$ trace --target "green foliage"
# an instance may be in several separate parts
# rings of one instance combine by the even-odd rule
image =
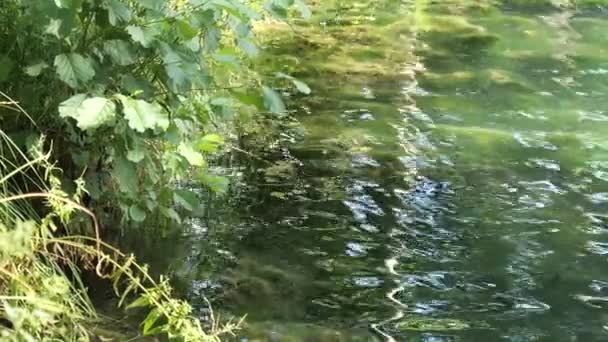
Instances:
[[[97,317],[79,278],[81,269],[94,270],[99,277],[111,280],[121,305],[135,299],[128,308],[149,311],[141,326],[144,334],[161,334],[184,341],[219,341],[219,336],[239,326],[232,323],[221,329],[214,323],[210,335],[204,331],[187,303],[173,298],[167,281],[154,282],[144,266],[100,240],[96,211],[104,227],[112,226],[119,220],[141,225],[145,222],[156,224],[182,221],[180,210],[190,211],[198,207],[198,196],[175,185],[186,176],[218,193],[228,189],[228,180],[207,171],[209,154],[221,152],[224,145],[222,130],[259,111],[282,116],[286,111],[279,93],[267,85],[263,77],[254,70],[250,59],[260,54],[253,33],[254,22],[270,17],[285,19],[292,5],[303,16],[310,15],[302,0],[270,0],[265,2],[234,0],[5,0],[0,7],[0,88],[18,101],[0,102],[0,135],[11,147],[12,153],[2,147],[0,161],[0,314],[12,324],[12,328],[0,326],[2,341],[73,341],[89,339],[88,324]],[[302,93],[310,92],[304,84],[285,75]],[[43,201],[47,208],[34,208],[29,201],[32,197]],[[32,114],[14,115],[16,102]],[[47,140],[37,140],[41,130],[48,136]],[[25,151],[33,147],[31,159]],[[53,152],[43,155],[38,151],[49,150]]]
[[[42,138],[34,143],[28,153],[19,149],[16,143],[0,130],[0,195],[0,316],[5,320],[0,327],[0,340],[5,341],[72,341],[107,340],[103,332],[95,332],[94,324],[102,322],[87,296],[86,289],[80,277],[82,268],[92,271],[100,278],[110,281],[120,305],[126,309],[138,309],[148,314],[141,324],[143,335],[165,334],[168,338],[188,342],[211,342],[220,341],[220,336],[230,333],[239,327],[240,322],[230,322],[222,326],[213,321],[209,332],[204,331],[198,319],[192,315],[192,309],[188,303],[173,297],[171,288],[166,279],[155,281],[150,275],[146,267],[137,263],[132,255],[127,255],[100,240],[97,219],[93,213],[79,204],[85,192],[82,180],[77,180],[74,194],[69,196],[63,191],[61,181],[57,176],[61,172],[51,163],[51,153],[42,153],[45,144]],[[87,214],[93,222],[94,236],[58,235],[58,226],[67,226],[70,221],[77,221],[80,213]],[[38,217],[30,199],[42,199],[48,208],[45,215]],[[143,221],[147,213],[136,206],[129,209],[130,214],[135,221]],[[35,192],[24,192],[22,179],[26,178],[35,186]]]
[[[232,0],[6,0],[0,9],[0,50],[4,52],[0,66],[0,87],[17,98],[29,112],[38,113],[33,119],[58,147],[56,155],[67,179],[83,175],[94,207],[121,208],[120,212],[112,211],[118,218],[140,222],[148,218],[158,222],[179,219],[174,210],[174,183],[185,175],[193,175],[212,190],[225,190],[227,182],[207,172],[207,154],[220,152],[223,142],[216,127],[227,127],[226,121],[240,122],[239,113],[250,113],[261,109],[280,116],[286,115],[285,107],[278,92],[263,83],[263,79],[251,66],[249,59],[260,54],[253,33],[254,22],[270,17],[285,19],[292,7],[305,18],[311,14],[302,0],[269,0],[263,3]],[[33,132],[38,128],[28,122],[4,119],[3,126],[9,135]],[[280,74],[305,94],[311,91],[305,84],[285,74]]]

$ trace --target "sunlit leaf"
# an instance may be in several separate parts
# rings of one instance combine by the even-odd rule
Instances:
[[[126,306],[126,309],[130,309],[142,307],[146,307],[146,306],[150,305],[150,298],[147,296],[143,295],[141,296]]]
[[[214,152],[218,151],[219,147],[224,144],[224,139],[220,135],[214,134],[208,134],[199,140],[196,146],[199,151],[206,152]]]
[[[44,70],[50,66],[48,64],[44,62],[40,62],[29,66],[25,68],[24,67],[24,71],[28,76],[35,77],[39,76],[43,71]]]
[[[145,158],[145,148],[142,139],[138,138],[135,138],[135,141],[128,146],[127,155],[126,154],[127,159],[135,163],[139,163],[141,161]]]
[[[61,104],[59,109],[61,117],[71,117],[75,119],[79,128],[83,130],[94,129],[99,127],[113,120],[116,113],[116,105],[110,100],[105,98],[99,97],[84,99],[74,110],[74,106],[80,101],[82,95],[76,95]]]
[[[132,39],[140,44],[145,47],[150,47],[153,41],[155,41],[156,37],[159,33],[155,28],[131,25],[126,27],[126,31],[128,32]]]
[[[178,146],[178,153],[182,156],[193,166],[203,167],[206,163],[204,157],[201,153],[197,151],[190,145],[183,142]]]
[[[162,314],[159,308],[153,308],[149,313],[143,321],[142,324],[142,331],[144,335],[149,335],[151,329],[159,319],[160,318]]]
[[[147,129],[151,129],[153,130],[158,129],[164,131],[169,127],[169,120],[166,112],[163,107],[156,103],[150,103],[143,100],[138,100],[122,96],[118,96],[123,106],[123,111],[130,127],[134,130],[142,133]]]

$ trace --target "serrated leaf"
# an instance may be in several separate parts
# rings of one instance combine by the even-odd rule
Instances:
[[[104,0],[103,6],[108,12],[108,18],[111,25],[115,26],[123,22],[128,22],[131,17],[131,12],[127,5],[117,0]]]
[[[220,135],[214,134],[208,134],[201,138],[198,142],[196,146],[199,151],[206,152],[216,152],[220,146],[224,144],[224,139]]]
[[[129,127],[138,132],[142,133],[147,129],[151,129],[153,130],[158,129],[165,131],[169,126],[169,121],[168,116],[162,106],[157,103],[150,103],[143,100],[137,100],[123,96],[118,96],[123,106],[123,111],[126,119],[127,119]]]
[[[146,216],[146,212],[143,208],[138,205],[131,205],[129,208],[129,215],[133,221],[138,222],[142,222],[145,220]]]
[[[134,52],[130,44],[123,40],[109,40],[103,43],[103,49],[105,54],[109,56],[113,62],[119,65],[124,66],[129,65],[135,62]]]
[[[44,69],[48,68],[49,66],[48,64],[44,62],[40,62],[29,66],[24,68],[24,72],[29,76],[34,77],[36,77],[40,75]]]
[[[264,103],[265,107],[273,113],[279,115],[285,115],[286,109],[280,95],[274,90],[266,86],[262,86],[262,91],[264,99]]]
[[[60,105],[60,116],[65,117],[71,117],[75,119],[79,128],[83,130],[94,129],[99,127],[111,121],[115,117],[116,107],[112,101],[105,98],[99,97],[84,99],[74,111],[72,106],[78,102],[81,99],[73,97],[67,101],[73,100],[73,102],[65,104],[65,102]]]
[[[128,32],[132,39],[140,44],[145,47],[149,47],[155,41],[155,37],[158,35],[158,31],[156,29],[149,27],[138,26],[132,25],[126,26],[126,31]]]
[[[202,184],[208,187],[212,191],[218,193],[225,193],[228,188],[229,182],[227,178],[219,176],[207,174],[203,174],[200,178]]]
[[[182,156],[193,166],[201,167],[205,166],[205,160],[203,155],[197,151],[191,146],[182,142],[178,147],[177,152]]]
[[[55,57],[54,64],[57,73],[60,79],[71,87],[76,88],[82,83],[84,83],[92,79],[95,75],[95,71],[91,60],[77,53],[70,53],[68,54],[60,54]]]
[[[161,311],[157,308],[153,308],[149,313],[143,321],[142,324],[142,331],[144,335],[149,335],[151,329],[161,316]]]

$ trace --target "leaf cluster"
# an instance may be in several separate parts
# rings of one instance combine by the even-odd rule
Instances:
[[[278,92],[264,84],[264,78],[251,69],[250,59],[260,54],[252,28],[255,22],[269,18],[286,19],[291,7],[304,16],[311,15],[302,0],[269,0],[264,2],[231,0],[8,0],[0,7],[0,63],[0,86],[24,103],[29,112],[38,113],[33,119],[34,124],[0,113],[0,122],[10,135],[22,134],[26,137],[41,129],[56,146],[54,151],[66,178],[73,179],[83,175],[89,195],[89,205],[106,213],[103,222],[116,217],[128,221],[161,220],[180,221],[179,207],[186,210],[197,207],[195,194],[187,191],[175,191],[175,182],[186,175],[215,191],[225,191],[227,182],[207,171],[208,154],[220,151],[224,142],[218,129],[218,121],[234,120],[241,112],[264,111],[283,116],[285,108]],[[303,92],[311,91],[305,84],[281,73]]]

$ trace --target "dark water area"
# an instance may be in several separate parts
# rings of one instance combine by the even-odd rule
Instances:
[[[592,5],[575,9],[490,2],[369,0],[360,2],[328,1],[317,6],[312,21],[289,28],[278,25],[263,32],[273,66],[306,81],[313,90],[308,97],[285,92],[299,127],[285,132],[274,158],[232,170],[237,196],[230,201],[219,200],[193,220],[189,236],[168,241],[165,250],[193,303],[204,307],[204,295],[226,316],[247,314],[247,324],[238,341],[608,341],[608,21],[605,10]]]

